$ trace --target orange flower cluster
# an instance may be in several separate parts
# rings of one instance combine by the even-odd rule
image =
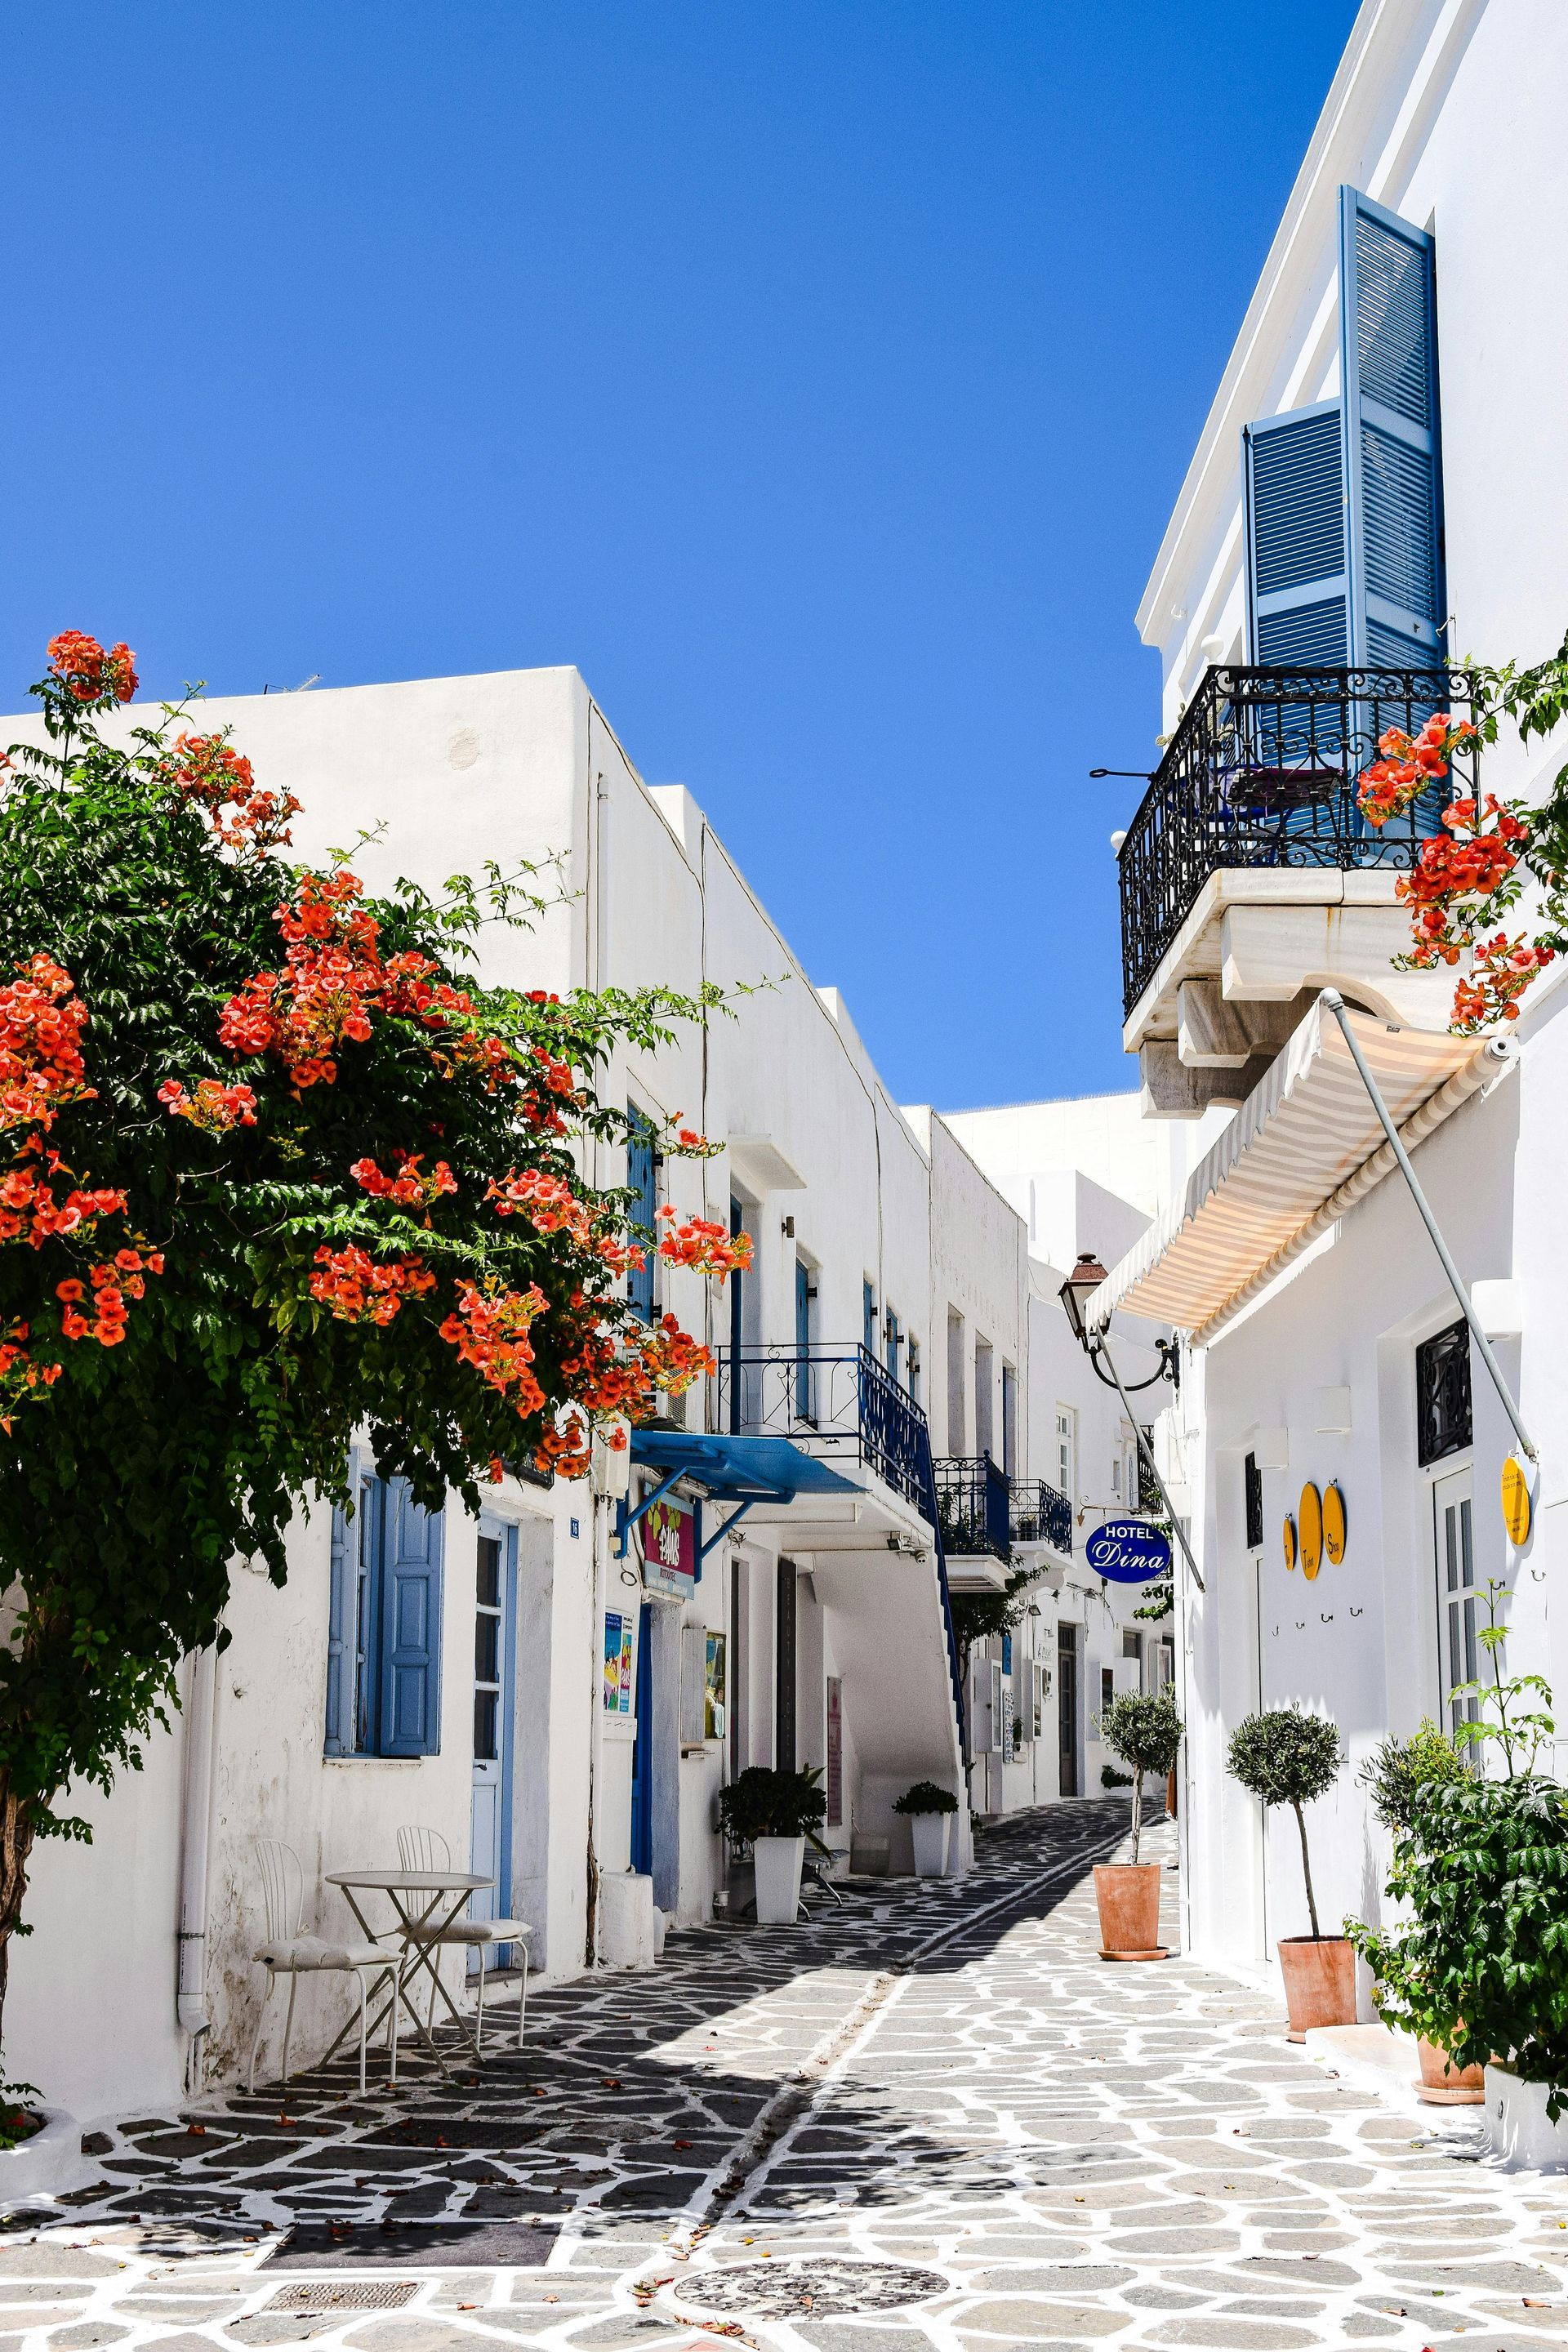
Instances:
[[[92,635],[74,630],[60,633],[48,643],[49,666],[74,700],[86,704],[97,704],[111,698],[122,703],[130,701],[140,683],[134,667],[135,656],[122,641],[106,651]]]
[[[566,1180],[542,1170],[528,1170],[521,1177],[511,1171],[500,1183],[491,1181],[485,1195],[501,1218],[521,1213],[541,1234],[568,1229],[577,1240],[587,1243],[591,1231],[591,1217],[585,1205],[576,1196]]]
[[[1455,800],[1444,813],[1445,833],[1423,844],[1413,873],[1396,881],[1396,895],[1411,906],[1415,942],[1408,961],[1414,968],[1429,968],[1439,961],[1455,966],[1468,942],[1469,928],[1455,912],[1462,900],[1485,900],[1507,880],[1519,863],[1519,845],[1527,838],[1527,826],[1489,793],[1479,815],[1475,798]]]
[[[144,1274],[161,1275],[163,1265],[163,1254],[127,1247],[117,1252],[113,1262],[96,1265],[89,1270],[90,1298],[81,1280],[71,1277],[56,1284],[56,1295],[63,1303],[62,1335],[71,1340],[90,1337],[108,1348],[118,1344],[125,1339],[128,1300],[139,1300],[144,1294]]]
[[[428,1173],[421,1172],[422,1155],[397,1154],[398,1170],[395,1177],[384,1174],[372,1157],[363,1157],[351,1167],[349,1173],[372,1197],[385,1198],[401,1206],[428,1206],[444,1194],[456,1193],[458,1184],[447,1162],[439,1160]]]
[[[79,1046],[80,1034],[88,1020],[86,1006],[74,994],[71,976],[47,955],[40,953],[16,968],[22,976],[0,987],[0,1130],[25,1123],[47,1129],[59,1109],[72,1101],[93,1098],[93,1090],[85,1086],[85,1066]]]
[[[1469,721],[1452,722],[1448,712],[1433,713],[1415,738],[1394,727],[1384,731],[1379,738],[1379,751],[1385,756],[1362,772],[1357,802],[1367,821],[1376,827],[1405,812],[1417,797],[1449,772],[1449,763],[1456,751],[1477,734]]]
[[[250,761],[234,751],[225,735],[195,736],[182,733],[176,740],[172,756],[163,763],[163,774],[182,795],[205,808],[217,838],[226,846],[258,856],[290,842],[288,822],[302,805],[292,793],[266,792],[257,787]]]
[[[336,1252],[324,1244],[314,1255],[319,1272],[310,1275],[309,1286],[311,1297],[328,1306],[334,1318],[353,1323],[369,1322],[384,1327],[397,1316],[405,1297],[425,1295],[436,1287],[436,1277],[416,1255],[405,1254],[389,1263],[379,1263],[355,1244]]]
[[[211,1131],[226,1131],[238,1125],[255,1125],[257,1098],[252,1088],[242,1083],[228,1085],[208,1076],[198,1081],[194,1097],[188,1094],[179,1080],[168,1079],[157,1090],[157,1099],[165,1105],[171,1116],[183,1117],[199,1129]]]
[[[686,1127],[679,1127],[677,1138],[677,1147],[679,1156],[700,1159],[711,1158],[722,1152],[726,1148],[723,1143],[710,1140],[698,1131]]]
[[[28,1344],[32,1327],[26,1319],[14,1322],[0,1341],[0,1428],[9,1434],[15,1406],[40,1390],[47,1391],[60,1377],[64,1368],[58,1361],[38,1362],[31,1355]]]
[[[1554,959],[1554,950],[1546,946],[1530,944],[1521,937],[1510,940],[1504,931],[1490,940],[1475,943],[1470,977],[1456,984],[1453,1027],[1461,1034],[1472,1034],[1499,1021],[1510,1022],[1518,1019],[1519,1001],[1538,972]]]
[[[52,1179],[60,1163],[58,1153],[43,1150],[41,1137],[28,1138],[26,1149],[43,1155],[43,1170],[18,1164],[0,1179],[0,1242],[26,1240],[37,1250],[48,1239],[80,1234],[100,1216],[123,1213],[127,1195],[113,1187],[83,1190],[73,1187],[59,1200],[52,1191]]]
[[[660,1235],[658,1247],[659,1256],[668,1264],[714,1275],[721,1286],[729,1273],[747,1271],[753,1261],[752,1238],[742,1233],[732,1236],[722,1223],[693,1216]],[[660,1220],[675,1221],[678,1212],[667,1203],[657,1212]]]
[[[519,1416],[526,1419],[543,1406],[545,1396],[532,1370],[534,1353],[530,1334],[532,1322],[549,1303],[536,1285],[524,1294],[493,1285],[480,1286],[465,1280],[458,1285],[458,1307],[440,1324],[440,1334],[493,1390],[513,1401]]]

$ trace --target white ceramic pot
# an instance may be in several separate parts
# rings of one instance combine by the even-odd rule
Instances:
[[[73,2116],[63,2111],[45,2107],[33,2109],[43,2116],[43,2127],[13,2148],[0,2150],[0,2209],[8,2201],[70,2187],[91,2168],[80,2154],[80,2126]]]
[[[1557,2123],[1550,2120],[1547,2114],[1548,2085],[1521,2079],[1509,2067],[1489,2064],[1483,2071],[1488,2129],[1491,2147],[1508,2168],[1537,2169],[1568,2166],[1568,2103]]]
[[[792,1837],[761,1837],[753,1842],[756,1911],[758,1924],[794,1924],[797,1915],[805,1846],[804,1836]]]
[[[946,1812],[920,1812],[910,1815],[915,1875],[921,1878],[942,1877],[946,1874],[948,1846],[952,1814]]]

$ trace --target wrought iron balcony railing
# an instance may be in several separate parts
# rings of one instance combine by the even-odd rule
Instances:
[[[1013,1545],[1047,1544],[1065,1555],[1072,1554],[1073,1510],[1068,1497],[1044,1481],[1014,1482],[1011,1497],[1010,1533]]]
[[[731,1433],[784,1436],[820,1458],[861,1462],[931,1517],[929,1489],[930,1443],[924,1413],[871,1352],[856,1343],[802,1350],[787,1342],[721,1352],[718,1388],[719,1426]]]
[[[1006,1564],[1011,1560],[1010,1498],[1013,1482],[987,1454],[978,1457],[939,1457],[932,1463],[941,1530],[945,1551],[951,1556],[974,1556],[987,1552]]]
[[[1376,830],[1367,825],[1356,803],[1358,778],[1379,755],[1379,737],[1391,727],[1413,733],[1438,709],[1464,718],[1474,707],[1473,674],[1459,669],[1310,669],[1210,667],[1184,717],[1127,832],[1119,855],[1125,1010],[1131,1011],[1212,873],[1226,868],[1396,868],[1410,866],[1421,840],[1435,834],[1447,798],[1474,789],[1473,758],[1415,804],[1411,812]]]

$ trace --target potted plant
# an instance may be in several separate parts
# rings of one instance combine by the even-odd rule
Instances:
[[[756,1918],[760,1924],[794,1924],[799,1908],[801,1876],[806,1843],[825,1857],[830,1852],[816,1832],[826,1811],[826,1794],[817,1786],[822,1768],[806,1766],[792,1771],[752,1765],[722,1789],[720,1795],[720,1825],[731,1843],[750,1844],[754,1863]]]
[[[1309,2029],[1355,2022],[1354,1948],[1347,1937],[1325,1937],[1321,1933],[1302,1807],[1326,1793],[1340,1774],[1342,1759],[1338,1727],[1322,1717],[1297,1707],[1261,1712],[1247,1718],[1232,1736],[1227,1755],[1228,1770],[1268,1808],[1289,1803],[1297,1820],[1310,1928],[1309,1937],[1279,1937],[1278,1946],[1289,2015],[1289,2040],[1300,2042]]]
[[[1142,1821],[1142,1781],[1144,1773],[1168,1774],[1173,1766],[1184,1733],[1184,1723],[1169,1689],[1154,1694],[1128,1693],[1115,1697],[1100,1714],[1098,1727],[1100,1742],[1130,1768],[1131,1792],[1131,1857],[1126,1864],[1096,1864],[1094,1874],[1103,1958],[1120,1960],[1157,1959],[1167,1956],[1158,1938],[1162,1864],[1142,1863],[1139,1858]]]
[[[892,1804],[894,1813],[910,1818],[915,1874],[922,1879],[945,1875],[952,1817],[958,1811],[958,1798],[929,1780],[915,1784]]]
[[[1373,1970],[1378,2014],[1388,2023],[1415,2032],[1421,2071],[1414,2087],[1424,2103],[1443,2105],[1480,2104],[1486,2095],[1481,2064],[1454,2065],[1441,2003],[1434,2002],[1403,1939],[1356,1921],[1346,1921],[1347,1936]],[[1389,1736],[1373,1749],[1356,1779],[1369,1792],[1376,1817],[1397,1837],[1416,1837],[1426,1798],[1434,1789],[1465,1783],[1468,1772],[1456,1745],[1428,1718],[1406,1740]]]

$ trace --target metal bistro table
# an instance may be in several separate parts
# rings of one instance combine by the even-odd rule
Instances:
[[[494,1878],[450,1869],[431,1871],[365,1868],[325,1874],[326,1883],[341,1887],[356,1920],[369,1940],[377,1941],[388,1931],[374,1929],[356,1896],[361,1894],[384,1894],[395,1911],[405,1955],[386,2002],[372,2022],[367,2040],[389,2019],[390,2080],[396,2081],[397,2053],[396,2008],[402,2004],[437,2065],[446,2073],[446,2063],[426,2021],[409,1995],[408,1985],[422,1969],[430,1978],[435,1994],[438,1994],[466,2045],[475,2051],[473,2036],[439,1976],[440,1946],[433,1940],[439,1931],[454,1924],[472,1894],[493,1887]],[[320,2063],[325,2064],[331,2059],[352,2028],[346,2025]]]

